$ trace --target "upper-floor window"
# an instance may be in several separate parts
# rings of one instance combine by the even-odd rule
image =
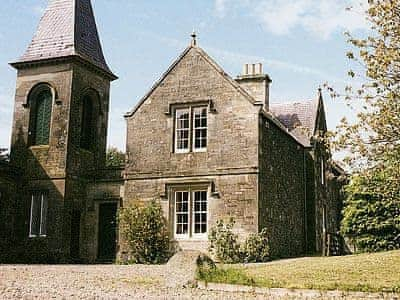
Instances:
[[[175,114],[175,153],[201,152],[206,151],[207,147],[207,133],[208,129],[207,118],[207,114],[208,110],[206,106],[202,106],[198,107],[191,107],[176,109]]]
[[[321,160],[321,184],[324,185],[325,183],[325,163],[323,157]]]
[[[82,98],[81,107],[81,130],[80,143],[80,147],[87,150],[92,150],[94,145],[95,129],[94,115],[94,111],[93,98],[88,95]]]
[[[48,200],[48,196],[47,192],[40,191],[36,192],[33,192],[31,196],[30,224],[29,237],[45,237],[47,234],[47,216]]]
[[[30,128],[29,132],[30,136],[30,145],[49,145],[50,130],[52,109],[52,93],[50,88],[42,86],[35,94],[34,92],[32,99],[30,99],[31,114],[30,121]]]

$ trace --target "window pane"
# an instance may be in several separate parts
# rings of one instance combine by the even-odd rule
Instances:
[[[31,202],[31,211],[30,230],[30,235],[33,236],[38,236],[40,232],[40,222],[41,202],[40,195],[36,193],[32,195]]]
[[[92,149],[94,141],[94,131],[95,131],[93,119],[93,115],[94,111],[92,98],[88,96],[85,96],[82,100],[81,131],[81,139],[80,144],[81,148],[88,150]]]
[[[190,118],[189,109],[179,109],[181,110],[176,110],[176,128],[175,126],[176,135],[175,133],[176,139],[176,150],[188,150],[189,148],[189,140]]]
[[[52,105],[52,95],[49,89],[41,92],[35,100],[36,110],[34,130],[35,141],[34,142],[35,145],[48,145],[49,143],[50,126]]]
[[[45,236],[47,233],[47,217],[48,199],[47,194],[42,194],[41,209],[41,215],[40,230],[40,234],[41,236]]]
[[[189,232],[189,193],[187,192],[176,192],[175,195],[175,214],[176,230],[176,234],[188,234]]]
[[[196,149],[205,149],[207,146],[207,108],[205,107],[201,107],[199,108],[195,108],[194,111],[194,147]]]
[[[195,234],[199,234],[206,233],[207,231],[207,191],[197,191],[193,193],[194,195],[193,213],[194,215],[194,232]]]

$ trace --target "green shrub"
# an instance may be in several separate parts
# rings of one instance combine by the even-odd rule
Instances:
[[[164,217],[160,204],[154,201],[150,201],[146,206],[142,206],[135,204],[120,210],[119,219],[120,230],[123,237],[127,242],[130,251],[129,260],[130,263],[152,264],[158,264],[166,262],[170,256],[169,245],[169,236],[167,228],[167,222]]]
[[[232,231],[235,222],[231,218],[226,225],[222,220],[217,221],[216,227],[211,228],[209,236],[209,244],[210,242],[209,250],[217,259],[224,263],[232,264],[230,263],[259,262],[264,262],[270,260],[269,253],[269,243],[266,230],[264,229],[259,233],[251,234],[242,245],[238,240],[238,236]]]
[[[341,231],[344,236],[348,238],[355,247],[357,251],[364,252],[372,252],[388,250],[400,249],[400,198],[399,194],[380,193],[376,192],[374,187],[379,185],[385,178],[378,174],[371,178],[361,177],[354,176],[350,184],[346,189],[347,197],[343,211],[343,218],[341,226]]]
[[[267,230],[265,228],[259,233],[255,234],[251,234],[246,240],[244,244],[242,244],[241,249],[242,256],[244,257],[244,262],[248,263],[255,262],[266,262],[270,260],[270,253],[269,242],[267,234]]]
[[[209,236],[209,240],[210,244],[209,247],[209,251],[215,255],[221,262],[228,263],[237,263],[241,261],[240,245],[238,241],[238,236],[231,231],[234,225],[234,220],[230,218],[230,221],[225,225],[222,219],[218,221],[215,227],[211,228]]]

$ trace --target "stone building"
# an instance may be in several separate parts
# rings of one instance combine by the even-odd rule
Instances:
[[[125,257],[128,252],[117,233],[116,216],[118,208],[136,201],[156,200],[161,202],[175,248],[207,250],[207,233],[217,220],[233,217],[236,221],[235,230],[241,238],[265,228],[268,232],[273,256],[296,256],[309,252],[322,253],[326,234],[337,232],[341,205],[340,184],[333,175],[329,151],[316,138],[326,131],[325,113],[321,93],[313,100],[296,103],[274,104],[269,100],[270,77],[263,73],[261,64],[246,64],[241,76],[233,80],[197,43],[195,34],[190,44],[162,77],[126,116],[128,130],[126,165],[115,169],[105,169],[105,161],[110,83],[117,78],[110,70],[104,58],[90,0],[50,0],[31,43],[23,56],[11,65],[18,71],[13,125],[10,163],[0,167],[0,207],[5,207],[1,215],[8,227],[1,228],[0,234],[12,236],[12,240],[2,239],[3,258],[11,246],[14,260],[21,261],[63,262],[74,261],[93,262]]]

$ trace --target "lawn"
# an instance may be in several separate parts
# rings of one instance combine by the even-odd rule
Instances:
[[[199,270],[198,279],[203,281],[221,283],[240,284],[271,288],[277,287],[282,288],[307,289],[356,291],[373,292],[400,292],[400,251],[392,251],[372,254],[362,254],[338,257],[311,257],[278,261],[264,264],[234,265],[220,265],[214,270]]]

